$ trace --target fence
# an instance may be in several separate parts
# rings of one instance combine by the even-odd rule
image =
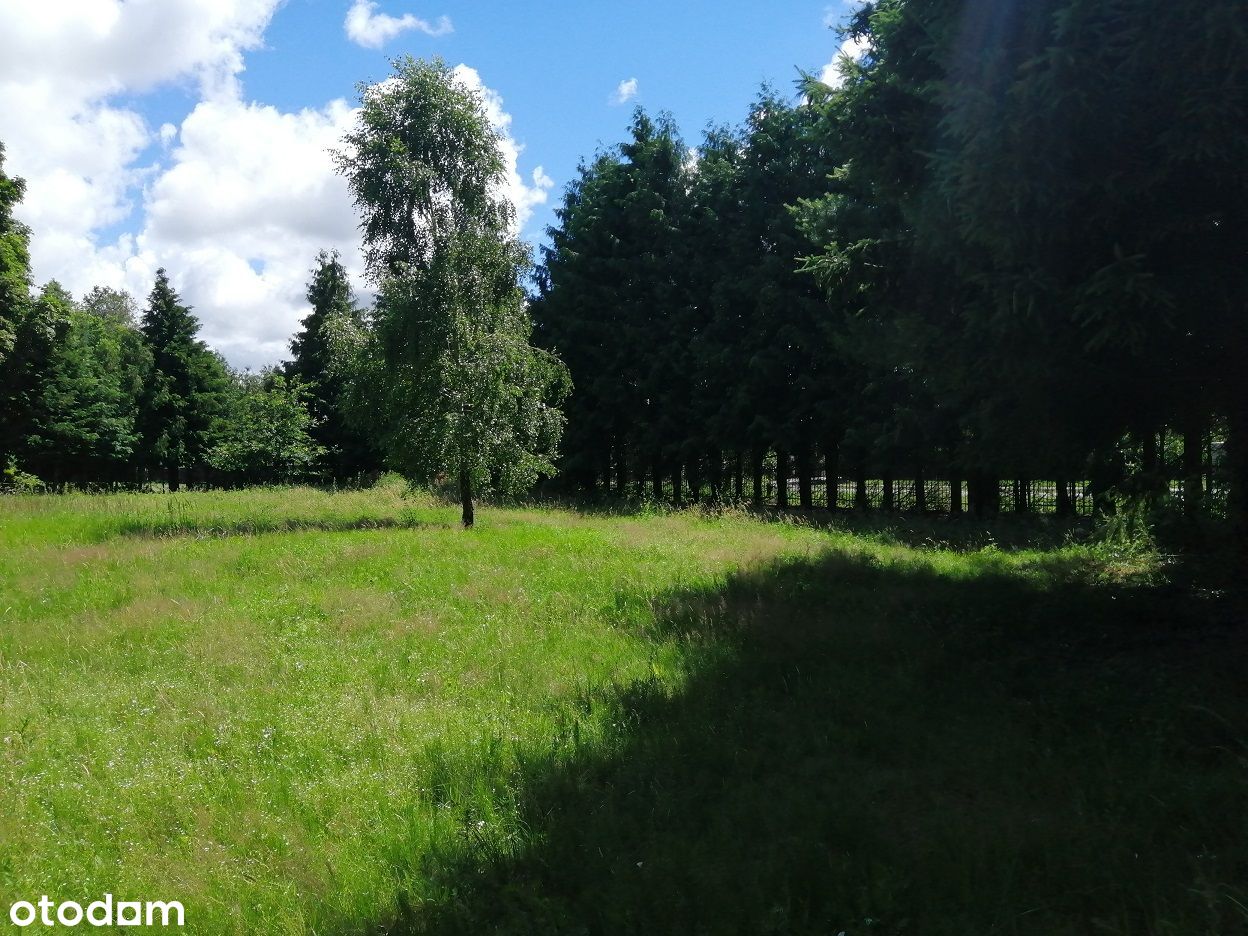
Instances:
[[[1058,513],[1058,482],[1041,480],[1007,481],[998,482],[999,508],[1000,512]],[[924,510],[934,513],[949,513],[952,505],[953,484],[950,480],[928,479],[923,482]],[[1072,513],[1081,516],[1091,516],[1095,511],[1095,496],[1090,481],[1067,482]],[[892,481],[892,510],[913,511],[919,507],[918,482],[910,479]],[[1202,509],[1213,516],[1225,516],[1228,487],[1215,480],[1203,492]],[[836,506],[840,509],[851,509],[857,506],[857,481],[840,477],[836,484]],[[866,508],[874,510],[884,509],[887,499],[885,495],[886,482],[881,479],[868,479],[865,484]],[[811,478],[811,498],[814,509],[828,508],[826,482],[823,477]],[[777,504],[777,486],[773,477],[764,480],[764,502],[773,507]],[[791,477],[787,483],[789,507],[799,506],[800,480]],[[1184,482],[1177,480],[1169,484],[1169,498],[1176,504],[1184,501]],[[964,511],[968,509],[970,491],[968,482],[962,481],[960,502]]]
[[[1001,512],[1021,510],[1038,513],[1056,513],[1058,500],[1057,481],[1027,481],[1021,485],[1012,481],[998,482]],[[953,482],[941,479],[923,480],[924,510],[933,513],[949,513],[953,502]],[[911,479],[901,479],[892,481],[892,510],[915,511],[920,503],[918,481]],[[1088,481],[1069,482],[1069,495],[1074,512],[1080,515],[1090,515],[1093,511],[1093,499]],[[858,483],[853,479],[840,478],[837,482],[836,505],[838,509],[850,509],[858,506]],[[865,481],[865,507],[874,510],[886,509],[886,481],[876,478]],[[824,477],[811,479],[811,498],[813,508],[827,509],[827,487]],[[800,481],[790,477],[787,485],[789,506],[799,505]],[[765,479],[764,501],[772,506],[777,503],[775,479]],[[963,510],[969,509],[970,485],[962,481],[960,502]]]

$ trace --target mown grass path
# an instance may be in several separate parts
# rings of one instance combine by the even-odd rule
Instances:
[[[731,516],[594,516],[556,510],[486,510],[472,533],[456,529],[454,511],[385,488],[334,495],[302,489],[212,494],[0,499],[0,904],[47,895],[86,902],[103,893],[184,902],[193,933],[507,932],[635,933],[1236,933],[1247,920],[1243,641],[1182,595],[1131,581],[1088,548],[951,550]]]

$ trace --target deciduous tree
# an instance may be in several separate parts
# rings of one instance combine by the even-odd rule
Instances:
[[[214,443],[206,455],[207,462],[234,484],[290,483],[307,479],[325,454],[325,449],[312,439],[315,421],[309,409],[310,391],[297,379],[290,380],[276,372],[259,375],[243,375],[227,410],[220,419],[214,433]]]
[[[503,193],[506,171],[497,133],[491,125],[479,93],[465,85],[442,61],[424,62],[407,57],[394,62],[395,75],[385,83],[361,88],[361,111],[337,159],[360,212],[368,273],[380,290],[375,310],[369,321],[337,323],[350,354],[356,411],[377,427],[389,464],[419,482],[447,473],[458,481],[464,527],[474,523],[474,498],[483,491],[516,492],[530,487],[540,475],[554,473],[553,459],[564,421],[557,406],[566,389],[566,371],[556,357],[529,344],[532,326],[520,282],[529,268],[528,251],[513,233],[514,210]]]

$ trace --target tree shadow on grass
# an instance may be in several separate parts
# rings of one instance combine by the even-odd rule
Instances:
[[[867,556],[832,553],[737,574],[719,588],[669,593],[655,608],[653,639],[681,642],[691,671],[677,693],[660,676],[627,686],[587,688],[546,750],[522,750],[485,785],[506,790],[518,813],[512,836],[474,836],[471,812],[464,812],[462,848],[396,861],[396,877],[411,882],[388,919],[330,928],[367,933],[724,934],[1244,933],[1248,860],[1243,834],[1248,715],[1242,678],[1244,628],[1227,626],[1225,611],[1170,591],[1058,584],[1066,570],[1022,576],[995,571],[959,576],[919,560],[883,565]]]
[[[341,532],[402,529],[450,529],[452,524],[426,521],[411,517],[269,518],[244,518],[236,520],[220,520],[208,518],[201,520],[172,517],[123,521],[116,525],[114,535],[133,538],[195,538],[206,539],[294,532]]]
[[[1008,552],[1023,550],[1051,550],[1073,542],[1086,541],[1094,535],[1095,525],[1090,517],[1071,518],[1039,514],[1003,514],[987,518],[964,515],[953,516],[933,513],[895,512],[807,511],[793,510],[781,515],[793,521],[807,523],[816,527],[849,532],[883,542],[919,548],[937,548],[961,552],[978,550],[989,546]]]
[[[1096,524],[1090,517],[1061,517],[1050,514],[1026,513],[1001,513],[987,518],[968,514],[952,515],[930,512],[899,511],[895,512],[788,508],[782,510],[774,508],[755,509],[746,504],[737,505],[705,503],[678,508],[639,499],[621,498],[551,498],[539,502],[574,512],[597,517],[625,517],[682,511],[703,512],[712,516],[725,511],[750,516],[764,521],[802,524],[818,528],[850,532],[882,542],[919,548],[937,548],[971,552],[989,546],[1006,551],[1058,548],[1068,543],[1086,541],[1094,536]]]

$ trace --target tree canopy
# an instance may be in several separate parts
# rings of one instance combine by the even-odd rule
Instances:
[[[140,401],[139,417],[146,452],[153,465],[165,470],[170,490],[177,490],[180,483],[179,470],[203,456],[209,446],[212,423],[221,411],[229,390],[228,371],[222,359],[197,338],[200,324],[172,287],[166,272],[160,268],[143,314],[140,329],[152,354],[152,368]]]
[[[305,295],[311,308],[290,344],[291,358],[283,367],[287,378],[300,381],[306,390],[306,402],[311,415],[310,434],[315,443],[323,449],[329,472],[336,480],[356,478],[380,465],[380,453],[368,433],[348,415],[345,382],[341,374],[335,372],[331,339],[333,323],[338,319],[353,328],[361,327],[365,314],[357,305],[349,276],[337,251],[320,251]]]
[[[17,330],[29,303],[30,276],[29,229],[14,217],[13,211],[23,198],[26,185],[21,178],[7,176],[4,171],[4,146],[0,141],[0,367],[13,351]]]
[[[372,316],[363,322],[338,322],[359,414],[374,426],[390,465],[421,482],[448,473],[458,481],[465,527],[474,524],[474,495],[483,491],[519,492],[550,472],[564,419],[557,407],[566,385],[563,367],[555,357],[530,345],[531,324],[520,282],[528,267],[528,252],[513,233],[514,210],[504,195],[505,167],[497,136],[478,93],[464,85],[444,63],[395,60],[393,78],[380,84],[361,88],[361,114],[337,159],[361,214],[368,273],[380,291]]]

